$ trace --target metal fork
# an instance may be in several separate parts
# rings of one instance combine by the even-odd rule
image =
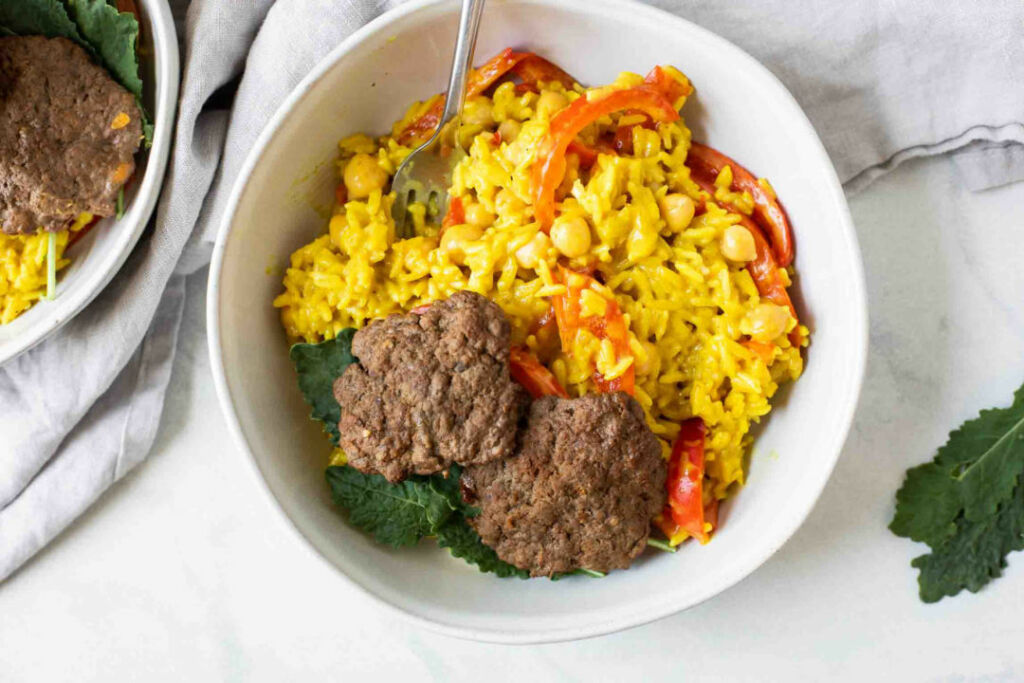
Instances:
[[[392,189],[396,196],[392,209],[397,238],[402,239],[412,237],[412,222],[408,218],[408,206],[416,201],[435,206],[439,216],[446,215],[449,200],[448,193],[454,168],[464,154],[456,142],[455,149],[443,156],[441,152],[441,132],[449,122],[461,117],[480,22],[485,0],[463,0],[457,39],[444,110],[437,128],[429,139],[413,151],[398,168],[392,182]]]

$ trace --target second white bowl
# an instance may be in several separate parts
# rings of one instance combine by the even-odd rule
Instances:
[[[58,330],[88,305],[110,282],[125,262],[143,233],[156,206],[170,153],[179,85],[179,51],[173,19],[166,0],[140,0],[140,68],[144,86],[144,104],[152,116],[154,134],[152,146],[138,155],[134,179],[125,189],[125,211],[123,217],[103,219],[66,253],[73,262],[60,273],[54,301],[39,302],[9,324],[0,325],[0,365],[27,350]]]

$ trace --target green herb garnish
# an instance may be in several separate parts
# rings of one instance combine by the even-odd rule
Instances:
[[[116,217],[119,221],[123,217],[124,213],[124,191],[123,186],[119,191],[117,196],[116,205]]]
[[[1007,408],[986,410],[954,431],[932,462],[908,470],[906,479],[898,493],[896,512],[890,528],[895,534],[928,544],[933,552],[915,559],[911,565],[920,570],[918,582],[922,601],[933,602],[966,589],[975,593],[1003,571],[1009,551],[1024,550],[1024,392],[1023,385],[1016,393],[1013,404]]]
[[[649,546],[665,552],[673,553],[677,552],[677,548],[666,541],[658,539],[648,538],[647,545]]]

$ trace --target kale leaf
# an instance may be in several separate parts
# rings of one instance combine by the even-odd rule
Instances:
[[[82,46],[96,62],[103,66],[124,88],[134,95],[142,113],[143,132],[146,146],[151,146],[153,129],[142,103],[143,84],[140,78],[136,47],[139,30],[138,22],[133,14],[119,11],[105,0],[3,0],[0,4],[0,35],[38,35],[67,38]]]
[[[946,596],[954,596],[965,588],[975,593],[993,579],[999,577],[1006,564],[1006,556],[1013,551],[1024,550],[1024,484],[1019,484],[1011,498],[1000,505],[995,515],[981,522],[970,521],[963,517],[957,520],[955,534],[932,551],[913,560],[912,566],[919,569],[920,598],[925,602],[935,602]]]
[[[119,12],[104,0],[74,0],[68,2],[68,11],[83,38],[118,82],[141,101],[143,84],[138,74],[138,65],[136,55],[136,46],[139,30],[138,22],[132,14]]]
[[[340,434],[338,430],[341,410],[333,394],[333,382],[344,372],[346,368],[358,360],[352,355],[351,342],[356,330],[352,328],[346,328],[339,333],[335,339],[314,344],[299,343],[292,346],[289,355],[297,371],[299,387],[306,401],[312,407],[311,418],[321,422],[332,443],[338,445]]]
[[[63,3],[59,0],[4,0],[0,5],[0,24],[13,34],[20,35],[43,35],[49,37],[64,37],[81,44],[83,40],[75,24],[69,17]]]
[[[348,466],[326,468],[326,476],[335,503],[347,510],[349,519],[354,526],[373,535],[378,542],[396,548],[414,545],[424,536],[436,535],[455,511],[449,500],[422,478],[409,479],[397,484],[391,484],[382,475],[364,474]]]
[[[1024,385],[1016,392],[1013,404],[1007,408],[985,410],[953,432],[932,462],[908,470],[906,480],[897,494],[897,508],[890,528],[895,534],[928,543],[933,553],[915,559],[912,565],[920,570],[920,593],[923,600],[933,602],[946,595],[954,595],[965,588],[974,592],[999,575],[1009,551],[1024,549],[1024,504],[1021,500],[1024,481]]]
[[[525,579],[529,577],[529,572],[518,568],[501,560],[493,549],[483,543],[476,531],[470,526],[463,515],[457,515],[440,528],[437,534],[438,543],[442,548],[446,548],[455,557],[463,559],[467,562],[477,566],[480,571],[493,573],[501,578],[517,577]]]
[[[471,518],[479,515],[479,510],[463,501],[460,479],[462,472],[462,467],[457,464],[452,464],[449,469],[446,476],[442,474],[436,474],[429,477],[430,485],[440,494],[446,497],[459,512],[466,517]]]
[[[1010,497],[1024,468],[1024,385],[1016,392],[1014,402],[1009,408],[986,410],[951,433],[948,441],[938,452],[933,462],[909,470],[905,481],[897,496],[897,511],[890,528],[894,533],[935,546],[954,535],[957,530],[955,522],[961,514],[971,521],[983,521],[994,515],[999,504]]]

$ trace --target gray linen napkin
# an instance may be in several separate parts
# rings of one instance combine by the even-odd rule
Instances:
[[[184,294],[184,277],[207,263],[213,237],[228,194],[244,158],[267,120],[299,80],[342,39],[400,1],[346,0],[195,0],[187,7],[181,98],[175,148],[154,227],[110,287],[84,312],[51,339],[0,369],[0,581],[11,573],[93,503],[105,489],[147,456],[157,429],[174,356]],[[968,187],[978,190],[1024,178],[1024,45],[1017,35],[1024,22],[1024,4],[1009,0],[963,3],[782,0],[653,0],[653,4],[707,27],[750,51],[784,82],[808,113],[850,193],[856,191],[909,158],[950,152]],[[171,0],[181,11],[188,0]],[[236,85],[232,107],[224,109]]]

